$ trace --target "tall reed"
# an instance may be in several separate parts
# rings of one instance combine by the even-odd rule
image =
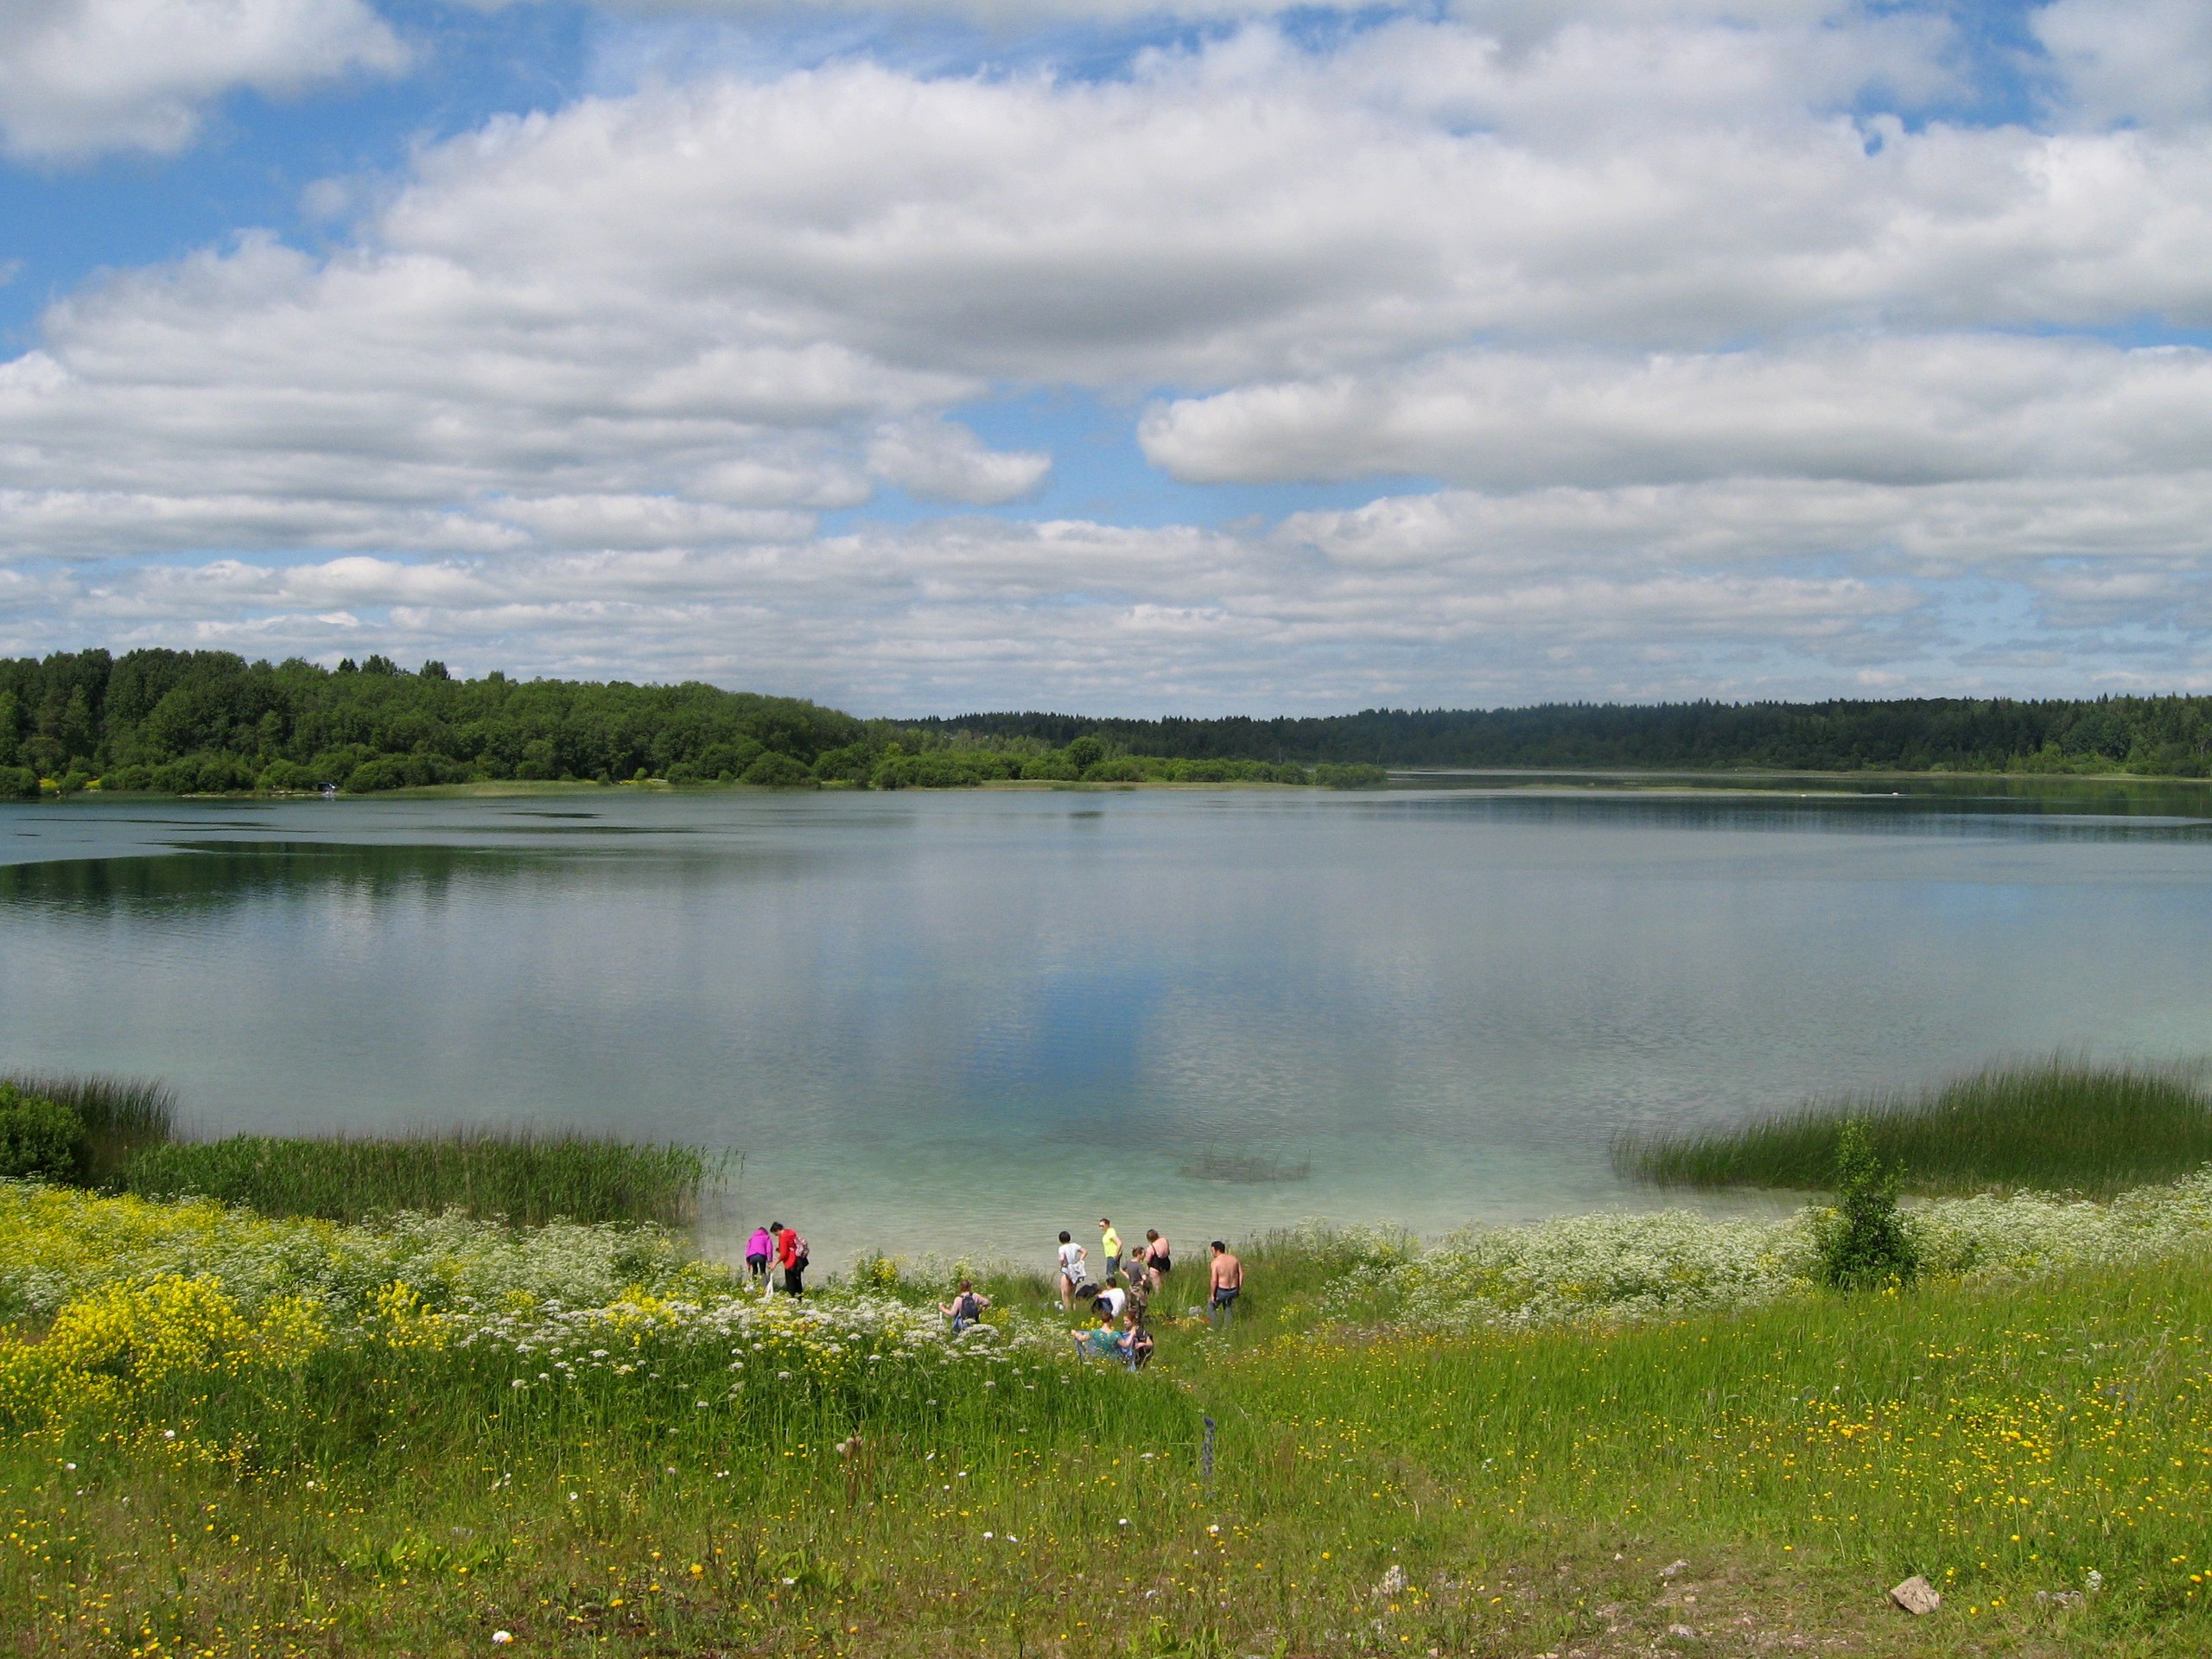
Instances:
[[[176,1130],[177,1103],[174,1089],[162,1081],[97,1074],[60,1074],[35,1071],[11,1071],[0,1076],[26,1094],[53,1099],[73,1111],[86,1128],[88,1148],[86,1179],[93,1186],[112,1185],[132,1154],[143,1148],[169,1141]]]
[[[459,1211],[530,1225],[554,1220],[689,1222],[717,1164],[695,1147],[632,1144],[609,1136],[518,1129],[466,1129],[384,1138],[298,1139],[241,1135],[206,1142],[175,1142],[143,1147],[121,1170],[120,1188],[149,1198],[195,1195],[244,1205],[264,1214],[353,1221],[400,1211]]]
[[[1627,1175],[1667,1187],[1751,1186],[1824,1190],[1833,1182],[1840,1128],[1853,1119],[1864,1124],[1883,1162],[1904,1161],[1907,1189],[1929,1194],[1998,1190],[2069,1191],[2102,1195],[2182,1174],[2212,1160],[2212,1105],[2199,1078],[2187,1068],[2132,1064],[2095,1064],[2077,1057],[2056,1057],[1993,1065],[1924,1090],[1888,1092],[1811,1104],[1732,1127],[1622,1137],[1612,1147],[1616,1166]]]

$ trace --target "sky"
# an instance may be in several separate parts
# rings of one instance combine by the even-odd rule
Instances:
[[[1140,715],[1623,700],[2212,690],[2212,8],[2197,0],[1443,0],[1338,9],[1231,0],[12,0],[0,9],[0,653],[149,645],[642,681],[696,678],[891,715],[1015,707]]]

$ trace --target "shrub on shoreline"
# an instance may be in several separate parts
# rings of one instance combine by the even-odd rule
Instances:
[[[0,1087],[14,1086],[24,1095],[43,1096],[68,1109],[83,1126],[86,1139],[83,1159],[66,1178],[97,1185],[111,1183],[131,1153],[143,1147],[167,1141],[175,1130],[176,1104],[173,1090],[160,1082],[97,1074],[79,1075],[17,1072],[0,1080]]]
[[[87,1157],[87,1140],[84,1122],[73,1110],[44,1096],[24,1093],[11,1083],[0,1082],[0,1179],[22,1179],[35,1177],[67,1180],[78,1179]]]

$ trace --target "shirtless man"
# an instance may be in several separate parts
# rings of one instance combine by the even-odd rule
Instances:
[[[1243,1284],[1243,1268],[1240,1261],[1221,1240],[1211,1241],[1210,1322],[1217,1330],[1225,1330],[1232,1319],[1234,1304],[1240,1295]]]

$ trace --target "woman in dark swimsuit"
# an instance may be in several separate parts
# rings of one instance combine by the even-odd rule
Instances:
[[[1172,1267],[1172,1256],[1169,1241],[1155,1230],[1147,1230],[1146,1236],[1145,1260],[1151,1279],[1153,1290],[1157,1294]]]

